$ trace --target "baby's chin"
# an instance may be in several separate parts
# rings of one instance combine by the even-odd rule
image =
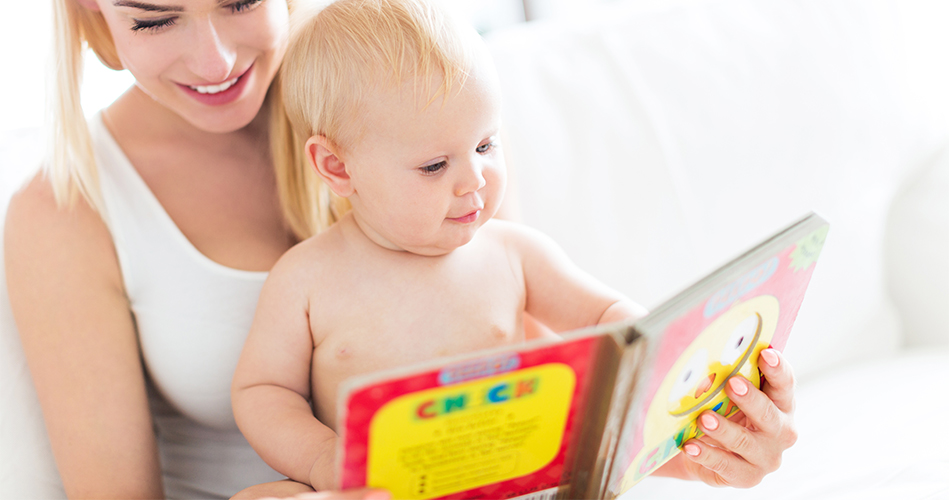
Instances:
[[[409,245],[402,247],[402,251],[408,252],[416,255],[428,257],[438,257],[447,255],[470,242],[470,239],[463,243],[455,245],[423,245],[415,246]]]

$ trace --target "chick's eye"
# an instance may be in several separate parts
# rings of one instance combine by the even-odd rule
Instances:
[[[495,145],[495,143],[493,142],[489,142],[480,145],[476,148],[476,152],[480,154],[485,154],[491,150]]]
[[[443,169],[447,167],[447,162],[442,161],[437,163],[420,167],[421,173],[428,175],[432,175],[437,173]]]
[[[262,2],[264,0],[241,0],[228,6],[233,12],[238,13],[246,11],[254,7]]]

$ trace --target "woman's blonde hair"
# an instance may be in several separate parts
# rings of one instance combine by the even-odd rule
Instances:
[[[361,117],[361,107],[367,95],[377,89],[396,88],[407,81],[416,84],[416,97],[427,98],[426,106],[440,95],[448,96],[455,85],[463,86],[469,68],[473,43],[478,37],[474,30],[457,24],[445,13],[423,0],[339,0],[317,12],[300,16],[291,29],[291,40],[279,75],[279,86],[286,112],[298,144],[315,135],[323,136],[343,151],[359,139],[365,119]],[[433,92],[429,85],[440,77],[440,85]],[[309,175],[312,169],[302,165]],[[302,145],[296,149],[303,155]]]
[[[83,7],[75,0],[54,0],[54,49],[53,86],[50,98],[51,125],[49,129],[51,150],[49,159],[45,163],[45,170],[51,181],[56,201],[60,206],[73,204],[81,194],[97,212],[103,208],[91,138],[81,105],[80,92],[83,68],[83,50],[87,44],[105,65],[113,69],[122,69],[110,32],[101,13]]]

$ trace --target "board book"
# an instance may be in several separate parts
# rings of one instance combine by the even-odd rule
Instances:
[[[341,385],[339,396],[339,483],[342,488],[373,487],[389,489],[395,498],[413,499],[524,498],[613,498],[623,493],[677,454],[685,441],[701,434],[694,422],[700,413],[709,409],[728,417],[737,411],[722,389],[730,376],[743,376],[760,388],[761,376],[756,364],[760,351],[768,347],[783,350],[830,226],[812,213],[757,245],[669,299],[637,321],[606,325],[565,333],[559,340],[542,340],[352,378]]]

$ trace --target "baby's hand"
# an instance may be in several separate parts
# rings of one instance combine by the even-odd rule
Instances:
[[[303,493],[281,500],[379,500],[391,500],[391,495],[387,490],[371,489],[353,489],[355,490],[332,491],[315,491]],[[269,499],[260,499],[263,500],[271,500]]]
[[[698,423],[705,436],[686,442],[681,453],[668,463],[662,474],[698,480],[714,486],[750,487],[758,484],[765,475],[778,469],[783,451],[793,445],[797,438],[792,415],[794,408],[794,378],[792,369],[777,350],[765,349],[759,357],[759,367],[766,379],[760,391],[744,378],[736,376],[729,380],[726,390],[727,396],[743,410],[728,420],[712,411],[706,411],[698,418]]]
[[[317,492],[307,485],[287,479],[282,481],[260,484],[246,488],[230,499],[233,500],[361,500],[391,500],[391,495],[387,490],[365,488],[337,491],[321,491]]]

